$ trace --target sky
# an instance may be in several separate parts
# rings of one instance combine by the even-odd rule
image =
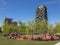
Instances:
[[[30,20],[35,19],[36,13],[36,8],[42,5],[45,5],[47,8],[47,12],[48,22],[54,24],[58,22],[60,22],[60,0],[0,0],[0,25],[1,27],[4,21],[4,20],[5,17],[12,18],[14,22],[15,21],[19,22],[17,21],[22,20],[24,22],[26,22]]]

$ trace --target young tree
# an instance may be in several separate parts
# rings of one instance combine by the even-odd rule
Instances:
[[[52,34],[54,30],[52,29],[54,29],[52,24],[49,24],[48,29],[48,33],[51,34]]]
[[[32,20],[31,22],[31,26],[30,26],[32,31],[34,32],[32,33],[36,33],[36,24],[35,20]]]
[[[8,23],[8,21],[5,21],[7,22],[3,24],[2,29],[4,34],[8,34],[9,32],[9,27],[10,27]]]
[[[30,25],[31,27],[31,23],[32,22],[28,21],[26,27],[25,34],[29,34],[31,30]]]
[[[37,28],[36,26],[38,32],[41,33],[47,33],[48,27],[48,22],[45,20],[41,20],[43,21],[37,21],[36,24]]]
[[[19,21],[19,25],[18,28],[20,29],[18,29],[21,34],[25,34],[25,32],[26,24],[21,21]]]
[[[56,25],[54,29],[54,32],[55,34],[60,33],[60,23],[56,23]]]

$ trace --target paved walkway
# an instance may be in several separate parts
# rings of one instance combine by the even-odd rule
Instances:
[[[60,42],[59,42],[54,45],[60,45]]]

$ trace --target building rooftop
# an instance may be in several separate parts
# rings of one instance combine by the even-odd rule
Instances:
[[[39,6],[39,8],[44,8],[45,6],[46,5],[43,5]]]

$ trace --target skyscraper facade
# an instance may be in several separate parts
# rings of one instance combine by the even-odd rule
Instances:
[[[12,22],[12,19],[10,18],[5,18],[4,23],[8,22],[9,26]]]
[[[47,9],[45,5],[43,5],[39,6],[36,10],[36,21],[39,20],[37,21],[47,20]]]

